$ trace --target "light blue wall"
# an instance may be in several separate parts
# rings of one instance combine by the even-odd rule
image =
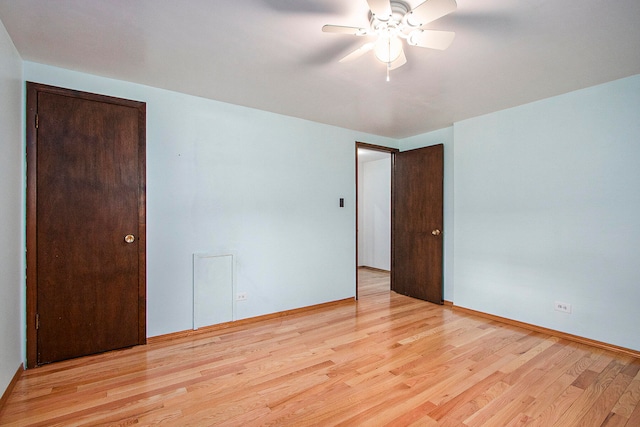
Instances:
[[[640,106],[640,79],[640,75],[456,123],[454,151],[454,273],[455,281],[454,304],[461,306],[633,349],[640,350],[640,311],[637,306],[640,301]],[[574,311],[570,315],[554,311],[554,301],[571,303]]]
[[[24,241],[23,157],[24,150],[23,135],[23,102],[22,62],[4,26],[0,21],[0,150],[2,154],[0,158],[0,396],[2,394],[19,367],[23,359],[24,340],[22,336],[24,317],[23,295],[24,283],[23,267]]]
[[[454,293],[453,262],[454,264],[453,254],[454,232],[453,221],[454,199],[453,195],[454,181],[454,160],[453,156],[454,136],[453,127],[446,128],[404,139],[399,141],[399,149],[403,151],[420,148],[433,145],[442,144],[444,145],[443,220],[444,220],[443,229],[443,297],[445,301],[452,301]]]
[[[192,328],[192,256],[193,252],[222,253],[233,252],[236,256],[236,291],[248,293],[248,300],[236,303],[236,316],[240,319],[351,297],[355,295],[355,141],[394,146],[393,140],[275,114],[111,79],[25,62],[26,80],[147,102],[147,186],[148,336],[154,336]],[[345,197],[345,208],[338,207],[340,197]]]

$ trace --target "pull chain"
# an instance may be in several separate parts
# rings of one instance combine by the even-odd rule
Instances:
[[[391,65],[391,39],[389,36],[388,41],[388,55],[387,70],[386,81],[389,82],[390,80],[390,76],[389,76]]]

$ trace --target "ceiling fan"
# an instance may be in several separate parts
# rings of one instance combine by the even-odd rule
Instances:
[[[367,0],[370,9],[369,16],[370,27],[366,28],[332,25],[326,25],[322,27],[322,32],[354,35],[359,36],[378,36],[376,41],[367,43],[343,58],[339,62],[351,61],[373,50],[376,58],[387,65],[387,81],[389,81],[389,71],[404,65],[407,61],[404,53],[402,40],[404,39],[408,45],[440,50],[446,50],[452,42],[455,36],[455,32],[422,29],[423,26],[456,10],[457,5],[455,0],[427,0],[411,10],[407,2],[400,0]]]

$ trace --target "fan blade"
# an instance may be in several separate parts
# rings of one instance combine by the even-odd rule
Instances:
[[[419,5],[407,14],[407,23],[411,26],[415,27],[429,23],[446,15],[456,10],[457,8],[456,0],[428,0]]]
[[[345,26],[329,25],[325,25],[322,27],[322,31],[328,33],[333,33],[346,34],[360,36],[366,35],[368,32],[368,30],[364,28],[352,27]]]
[[[338,61],[341,62],[347,62],[356,59],[361,56],[367,52],[371,51],[374,47],[376,43],[367,43],[356,50],[352,52],[343,58]]]
[[[397,59],[390,64],[389,70],[393,70],[405,64],[407,61],[406,57],[403,50],[401,50],[400,55]]]
[[[392,14],[391,5],[389,0],[367,0],[367,2],[371,11],[376,17],[379,21],[386,21],[390,18]]]
[[[455,36],[455,32],[430,30],[414,30],[407,39],[407,43],[410,45],[439,50],[444,50],[448,48],[452,42]]]

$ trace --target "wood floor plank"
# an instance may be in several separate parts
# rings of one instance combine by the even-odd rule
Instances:
[[[585,412],[591,409],[598,400],[603,392],[619,373],[623,368],[623,364],[616,360],[612,360],[606,368],[602,370],[598,376],[593,380],[589,386],[585,388],[581,394],[574,402],[568,410],[554,423],[554,427],[564,427],[570,425],[579,425],[578,422],[582,419]]]
[[[640,401],[640,372],[637,372],[634,378],[631,382],[614,407],[612,412],[628,419],[631,415],[633,411],[638,405]],[[634,363],[633,365],[639,366],[639,363]]]
[[[640,405],[637,405],[634,410],[630,416],[628,421],[626,425],[628,427],[640,426]]]
[[[320,306],[277,316],[149,341],[148,345],[57,363],[25,371],[15,385],[0,416],[0,426],[189,425],[255,426],[272,425],[472,427],[477,426],[640,426],[640,360],[533,331],[399,295],[389,291],[389,273],[361,269],[358,302]]]
[[[603,392],[593,405],[585,413],[580,422],[584,427],[595,426],[600,426],[612,412],[613,407],[618,400],[622,395],[633,379],[626,375],[625,376],[622,372],[616,376],[610,384],[602,386],[604,387]]]

